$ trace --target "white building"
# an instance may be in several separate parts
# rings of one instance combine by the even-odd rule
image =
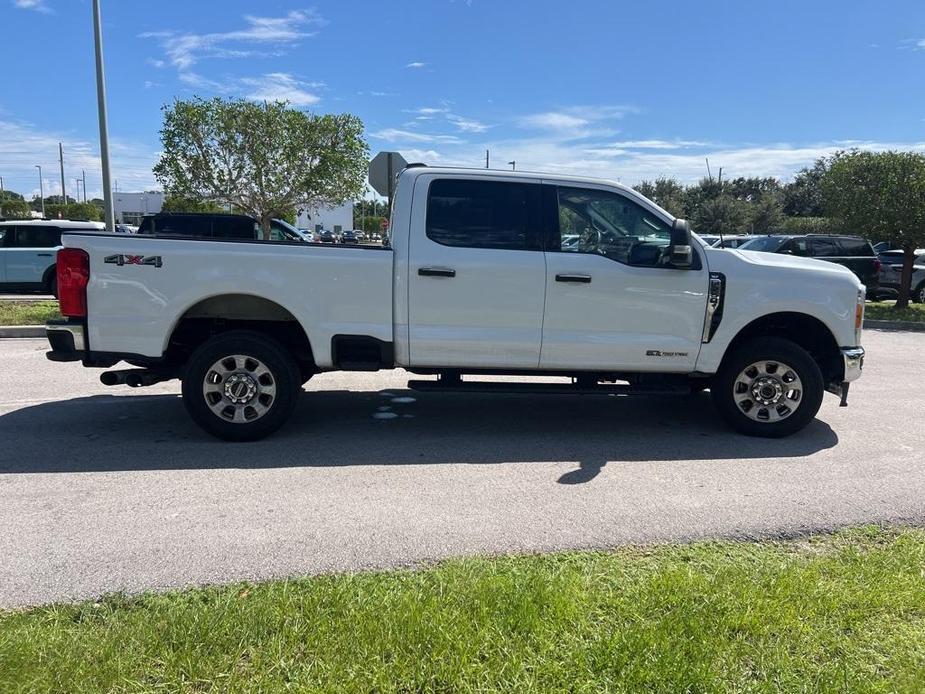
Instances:
[[[296,227],[315,231],[328,230],[336,233],[354,228],[353,219],[353,203],[348,203],[341,206],[330,208],[323,207],[310,209],[302,212],[298,215]]]
[[[162,209],[165,195],[161,192],[141,192],[137,193],[121,192],[116,192],[113,196],[114,215],[116,223],[139,225],[143,215],[159,213]]]

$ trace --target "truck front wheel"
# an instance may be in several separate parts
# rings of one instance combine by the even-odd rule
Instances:
[[[743,344],[727,357],[717,374],[711,390],[716,407],[727,422],[735,429],[746,435],[777,438],[792,434],[804,428],[817,415],[824,392],[823,378],[819,367],[808,352],[798,345],[786,339],[767,337],[753,339]]]
[[[300,393],[301,378],[298,366],[288,350],[275,340],[256,332],[240,330],[220,334],[205,342],[191,355],[184,372],[182,391],[185,406],[193,420],[207,432],[219,438],[234,441],[252,441],[260,439],[279,429],[291,415]]]

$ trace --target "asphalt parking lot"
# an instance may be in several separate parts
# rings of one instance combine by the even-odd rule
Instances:
[[[827,396],[818,419],[799,435],[783,440],[750,439],[730,432],[715,417],[708,395],[674,398],[419,394],[405,390],[405,372],[324,375],[309,382],[293,422],[273,438],[254,444],[229,444],[208,438],[186,418],[175,382],[139,390],[102,387],[96,370],[45,361],[43,340],[0,340],[0,607],[91,597],[115,590],[137,591],[205,583],[404,565],[464,554],[541,551],[711,537],[774,537],[868,522],[925,522],[924,334],[867,331],[865,376],[852,388],[850,408],[840,409],[834,396]]]

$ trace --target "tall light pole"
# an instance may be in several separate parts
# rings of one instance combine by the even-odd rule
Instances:
[[[41,165],[35,165],[35,168],[37,168],[39,173],[40,190],[41,212],[42,218],[45,218],[45,208],[44,191],[42,169]]]
[[[93,11],[98,105],[103,192],[105,219],[107,231],[114,231],[114,214],[112,193],[110,181],[110,167],[108,133],[108,123],[106,103],[101,21],[100,0],[93,0]]]
[[[62,205],[67,205],[67,195],[66,190],[64,170],[63,159],[63,145],[59,141],[59,159],[60,169],[61,187]]]
[[[3,201],[5,196],[4,192],[3,183],[3,179],[4,178],[0,177],[0,218],[4,217],[3,216]]]

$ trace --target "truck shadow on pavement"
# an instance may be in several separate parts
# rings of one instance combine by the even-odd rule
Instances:
[[[560,484],[581,484],[593,480],[606,465],[644,461],[708,461],[733,459],[800,458],[837,445],[838,437],[827,424],[817,419],[797,435],[784,439],[755,439],[730,432],[718,418],[707,393],[685,398],[551,395],[547,396],[419,393],[398,388],[381,392],[315,391],[304,393],[291,421],[275,435],[260,442],[237,444],[215,440],[196,428],[176,395],[101,395],[29,406],[0,416],[0,474],[216,469],[229,468],[331,467],[355,465],[473,464],[568,462],[577,466],[557,479]]]

